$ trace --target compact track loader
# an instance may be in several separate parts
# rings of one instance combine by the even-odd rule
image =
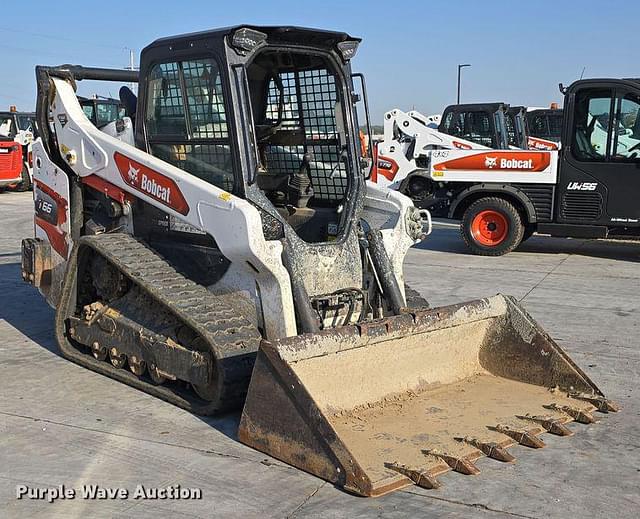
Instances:
[[[55,335],[66,358],[196,413],[211,414],[244,406],[238,435],[242,442],[362,496],[375,496],[412,484],[436,488],[438,475],[451,470],[468,474],[479,472],[473,461],[482,455],[511,462],[508,445],[543,446],[539,433],[571,434],[566,422],[593,422],[592,412],[616,408],[514,300],[503,295],[433,310],[403,283],[402,263],[408,249],[429,231],[428,213],[418,211],[405,196],[365,181],[370,165],[360,155],[354,77],[364,90],[364,79],[349,68],[360,41],[343,33],[288,27],[244,26],[157,40],[142,51],[139,72],[66,66],[37,68],[39,138],[34,144],[35,237],[23,240],[23,275],[56,308]],[[140,83],[136,107],[129,91],[127,113],[135,113],[135,147],[99,130],[84,115],[73,88],[82,79]]]

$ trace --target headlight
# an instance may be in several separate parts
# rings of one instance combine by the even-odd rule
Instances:
[[[357,51],[360,42],[357,40],[348,40],[337,43],[337,47],[345,61],[348,61],[354,57]]]
[[[265,42],[267,38],[266,34],[256,30],[248,28],[242,28],[237,30],[233,34],[231,44],[233,47],[241,51],[250,52]]]

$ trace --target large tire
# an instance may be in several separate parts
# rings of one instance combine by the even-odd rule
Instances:
[[[412,288],[408,284],[404,284],[405,292],[406,304],[408,308],[419,309],[429,308],[429,304],[427,300],[421,296],[419,292]]]
[[[503,198],[493,197],[487,197],[478,200],[469,206],[463,216],[460,229],[463,238],[468,247],[474,254],[488,256],[500,256],[512,251],[521,243],[525,229],[521,216],[515,206]]]
[[[23,163],[23,166],[21,174],[21,182],[17,186],[15,190],[19,192],[23,192],[28,191],[31,187],[31,178],[26,164]]]

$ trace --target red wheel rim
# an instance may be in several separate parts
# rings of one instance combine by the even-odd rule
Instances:
[[[507,237],[509,228],[507,218],[501,213],[494,210],[484,210],[477,214],[473,219],[471,225],[471,233],[475,241],[482,245],[492,247],[501,244]]]

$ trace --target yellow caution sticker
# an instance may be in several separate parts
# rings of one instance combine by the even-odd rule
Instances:
[[[229,193],[227,192],[223,192],[218,195],[218,198],[226,202],[230,201],[232,197],[233,196]]]

